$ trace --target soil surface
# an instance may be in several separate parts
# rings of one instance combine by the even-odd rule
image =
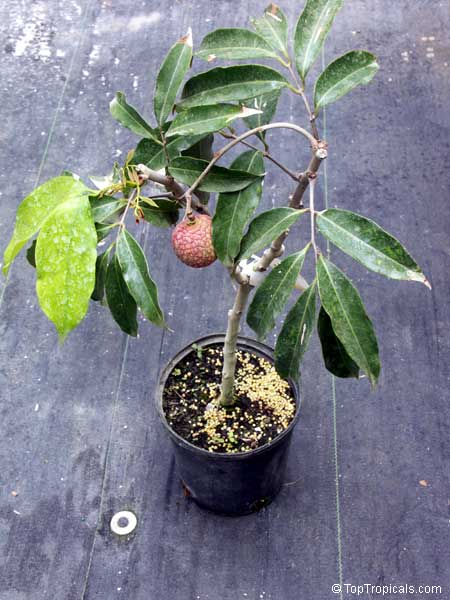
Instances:
[[[238,351],[235,386],[235,404],[231,407],[221,407],[218,401],[223,360],[222,345],[217,344],[202,348],[194,345],[192,350],[172,371],[167,380],[163,398],[163,409],[169,424],[173,430],[190,443],[212,452],[225,453],[232,453],[252,450],[270,442],[290,425],[295,413],[295,401],[290,385],[277,374],[272,363],[266,359],[245,351]]]

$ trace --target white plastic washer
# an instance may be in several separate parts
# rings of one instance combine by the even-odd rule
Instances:
[[[113,532],[118,535],[127,535],[133,532],[137,525],[137,518],[135,514],[130,511],[119,511],[113,515],[110,523],[110,527]],[[127,519],[127,524],[123,526],[118,522],[122,519]]]

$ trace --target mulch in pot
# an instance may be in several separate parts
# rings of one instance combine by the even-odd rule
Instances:
[[[288,427],[294,417],[296,408],[295,399],[289,384],[277,374],[272,363],[266,359],[243,350],[238,350],[235,385],[235,404],[231,407],[220,406],[218,401],[223,361],[222,344],[216,344],[203,348],[197,347],[194,343],[192,352],[182,359],[172,371],[167,380],[163,396],[163,409],[168,423],[175,432],[194,445],[212,452],[223,453],[233,453],[253,450],[273,440]]]

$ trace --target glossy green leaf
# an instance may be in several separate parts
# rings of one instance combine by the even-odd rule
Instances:
[[[105,284],[107,269],[108,267],[109,251],[105,251],[97,256],[96,262],[95,273],[95,282],[94,289],[91,295],[92,300],[101,302],[103,300],[105,292]]]
[[[358,86],[367,84],[372,80],[379,68],[374,55],[366,51],[351,51],[338,58],[328,65],[319,77],[315,85],[314,98],[315,112],[329,104],[334,102]]]
[[[262,181],[258,179],[244,189],[237,192],[219,194],[212,226],[212,237],[217,256],[223,264],[229,267],[233,265],[235,257],[239,254],[240,246],[244,230],[248,222],[259,203],[262,195]],[[254,150],[249,150],[238,156],[231,165],[232,169],[242,170],[259,175],[264,174],[264,162],[262,153]]]
[[[162,65],[157,76],[154,98],[154,110],[157,121],[160,126],[164,124],[173,109],[178,91],[182,83],[184,77],[190,66],[192,58],[192,34],[190,28],[188,33],[184,36],[171,48]]]
[[[110,102],[110,113],[118,122],[131,131],[141,137],[148,138],[156,140],[156,136],[154,131],[150,125],[146,122],[136,109],[127,103],[125,95],[123,92],[117,92],[114,99]]]
[[[325,365],[328,371],[337,377],[344,378],[359,378],[359,367],[351,358],[346,351],[344,347],[334,333],[330,317],[321,306],[319,314],[317,327]]]
[[[210,133],[201,136],[197,136],[197,141],[182,151],[182,155],[203,160],[210,162],[214,154],[213,150],[214,138],[214,133]],[[188,139],[193,139],[196,137],[194,136]]]
[[[272,121],[276,111],[281,92],[280,90],[276,90],[273,92],[261,95],[248,101],[249,107],[262,111],[250,117],[244,118],[244,121],[250,130],[251,129],[268,124]],[[265,137],[265,132],[259,135]]]
[[[259,175],[254,174],[238,170],[221,167],[214,165],[210,171],[202,181],[197,189],[210,192],[226,192],[237,191],[246,187],[259,178]],[[192,185],[197,178],[204,170],[209,162],[184,156],[175,159],[168,168],[169,172],[176,180],[188,185]]]
[[[133,159],[133,164],[144,164],[149,168],[155,170],[159,170],[168,165],[168,159],[172,160],[178,156],[184,151],[193,146],[206,136],[204,134],[191,136],[178,136],[168,141],[165,151],[163,146],[148,139],[142,139],[136,147]]]
[[[209,162],[212,160],[214,154],[213,150],[214,138],[214,133],[208,133],[207,135],[182,152],[182,155],[200,159]],[[203,205],[207,205],[210,198],[210,192],[201,191],[197,188],[194,193]]]
[[[225,28],[218,29],[206,35],[202,42],[200,48],[195,54],[200,58],[210,62],[218,58],[231,60],[253,58],[278,58],[276,54],[268,43],[259,35],[249,30],[240,28]]]
[[[274,69],[259,65],[239,65],[227,67],[218,67],[202,73],[188,80],[184,88],[181,101],[177,104],[178,108],[183,109],[198,106],[238,101],[242,101],[286,87],[288,83],[284,77]]]
[[[97,236],[97,242],[99,243],[106,239],[111,232],[114,227],[113,225],[106,223],[95,223],[96,232]]]
[[[153,200],[156,206],[151,206],[144,203],[141,203],[140,207],[144,215],[144,219],[148,222],[157,227],[168,227],[176,223],[178,219],[179,210],[179,206],[176,202],[162,198],[155,198]]]
[[[65,338],[70,331],[80,323],[88,309],[89,300],[95,284],[95,273],[97,236],[91,215],[89,199],[85,196],[72,199],[56,207],[44,223],[38,236],[36,245],[37,295],[42,310],[55,325],[61,340]]]
[[[251,19],[252,24],[259,35],[263,37],[270,46],[277,51],[281,52],[289,60],[288,47],[288,23],[285,15],[279,6],[271,2],[265,10],[263,15],[260,19]]]
[[[332,25],[334,19],[337,13],[342,6],[342,0],[307,0],[306,4],[297,22],[294,37],[294,53],[297,70],[304,82],[307,74],[317,57]]]
[[[165,166],[167,161],[163,146],[154,140],[144,138],[136,146],[133,158],[133,162],[135,165],[142,164],[146,165],[147,167],[155,170],[159,170]],[[178,152],[174,155],[178,155]]]
[[[353,360],[366,374],[369,378],[373,387],[376,385],[380,370],[377,340],[370,320],[366,313],[358,292],[343,272],[323,256],[320,256],[317,263],[317,274],[320,297],[324,309],[330,317],[334,333],[343,345],[346,351]]]
[[[428,281],[417,264],[397,240],[371,220],[350,211],[339,209],[328,209],[317,216],[317,224],[320,231],[324,236],[339,248],[361,263],[367,268],[390,278],[395,279],[418,281],[430,287]]]
[[[57,206],[75,198],[79,198],[88,193],[88,188],[80,181],[70,176],[60,176],[47,181],[37,188],[21,202],[17,210],[15,226],[12,237],[4,253],[3,262],[3,271],[6,276],[12,262],[23,247],[38,231],[46,219]]]
[[[127,230],[123,230],[119,236],[116,247],[116,253],[122,272],[124,279],[131,294],[144,315],[148,320],[157,325],[163,327],[165,326],[165,320],[161,309],[159,305],[157,288],[149,273],[147,260],[142,249],[138,243]]]
[[[101,197],[90,197],[91,212],[93,220],[96,222],[103,223],[107,222],[120,213],[126,205],[127,201],[123,198],[117,198],[110,196],[103,196]]]
[[[257,289],[248,310],[247,317],[247,323],[257,335],[259,339],[264,339],[267,335],[275,326],[277,318],[282,311],[288,300],[294,288],[297,279],[304,262],[309,247],[309,243],[303,250],[285,258],[276,266],[271,270],[262,283]]]
[[[281,207],[269,210],[258,215],[250,224],[249,228],[242,241],[239,256],[239,261],[249,257],[270,245],[273,240],[286,230],[293,225],[306,210],[298,210],[290,208]]]
[[[28,262],[31,266],[35,268],[36,267],[35,254],[36,248],[36,244],[37,240],[35,239],[26,251],[26,258]]]
[[[280,376],[285,378],[290,377],[295,380],[298,380],[300,364],[309,342],[315,323],[316,299],[316,284],[315,280],[300,296],[288,314],[284,322],[276,343],[275,350],[275,367]]]
[[[249,117],[259,113],[260,111],[256,109],[251,109],[241,106],[222,104],[217,105],[201,106],[191,108],[178,114],[173,121],[167,133],[167,137],[178,135],[182,136],[204,134],[218,131],[226,127],[237,118]]]
[[[116,255],[115,255],[108,266],[105,281],[105,288],[107,304],[114,319],[121,329],[130,336],[136,337],[138,332],[137,313],[137,306],[135,301],[129,292],[128,288],[123,278],[121,268]]]

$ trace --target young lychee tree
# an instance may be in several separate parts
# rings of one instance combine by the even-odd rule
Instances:
[[[6,274],[19,251],[32,240],[26,256],[37,272],[37,296],[42,310],[55,325],[61,340],[82,321],[88,309],[89,299],[106,303],[119,327],[132,337],[138,333],[137,310],[159,328],[167,325],[143,249],[127,228],[131,215],[156,227],[174,227],[171,243],[178,258],[191,267],[206,267],[217,258],[223,263],[237,291],[234,304],[228,315],[220,403],[232,405],[239,325],[252,293],[246,321],[261,340],[272,330],[292,294],[301,289],[282,326],[275,345],[275,367],[282,377],[298,378],[300,363],[316,323],[316,303],[320,299],[317,327],[326,368],[338,377],[358,377],[362,371],[375,386],[381,369],[375,332],[359,295],[349,278],[321,252],[316,240],[316,232],[369,269],[390,278],[417,281],[429,286],[423,272],[400,243],[373,221],[345,209],[317,210],[313,201],[318,171],[327,154],[327,142],[320,137],[321,110],[358,86],[369,83],[379,69],[374,55],[364,50],[352,50],[332,61],[316,79],[310,103],[308,87],[310,70],[317,58],[343,0],[307,0],[295,27],[292,46],[288,42],[288,23],[282,9],[271,3],[260,18],[251,20],[254,31],[240,28],[218,29],[206,36],[194,53],[191,30],[173,45],[157,73],[154,97],[154,125],[149,123],[127,101],[123,93],[117,93],[109,108],[113,117],[140,138],[123,165],[115,164],[109,177],[90,179],[97,189],[91,189],[69,171],[44,183],[20,203],[12,239],[5,251],[3,269]],[[311,151],[309,163],[300,172],[281,163],[266,139],[266,131],[294,130]],[[278,206],[253,216],[261,202],[265,169],[270,166],[281,169],[294,183],[286,206]],[[293,93],[306,108],[307,126],[273,121],[281,92]],[[281,260],[289,228],[302,218],[310,221],[310,238],[304,247]],[[307,255],[315,257],[315,279],[308,285],[300,274]],[[258,64],[215,66],[221,60],[271,60],[276,68]],[[188,79],[193,57],[210,63],[212,67]],[[244,149],[228,166],[218,165],[235,146]],[[223,138],[227,142],[213,154],[213,143]],[[218,193],[212,217],[211,193]],[[245,130],[238,134],[233,126],[239,122]],[[157,192],[146,193],[151,183]],[[304,207],[304,195],[310,199]]]

